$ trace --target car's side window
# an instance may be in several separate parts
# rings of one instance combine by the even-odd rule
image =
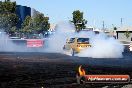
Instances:
[[[69,43],[73,43],[75,39],[76,38],[71,38],[69,41]]]

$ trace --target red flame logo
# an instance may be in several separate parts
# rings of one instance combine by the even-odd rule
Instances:
[[[84,76],[86,74],[84,69],[83,69],[81,65],[80,65],[78,69],[79,73],[80,76]]]

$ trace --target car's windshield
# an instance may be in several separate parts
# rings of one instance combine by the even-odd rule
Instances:
[[[82,43],[89,43],[89,38],[79,38],[78,37],[77,42]]]

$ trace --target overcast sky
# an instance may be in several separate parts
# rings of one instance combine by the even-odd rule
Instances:
[[[45,15],[50,17],[50,22],[52,23],[56,23],[60,21],[64,21],[72,19],[72,12],[75,10],[79,10],[83,12],[84,12],[84,17],[87,21],[88,19],[88,25],[93,25],[93,26],[101,28],[102,26],[103,20],[105,23],[105,27],[112,27],[112,23],[113,24],[116,26],[120,26],[121,22],[120,22],[122,17],[123,19],[123,25],[127,25],[131,26],[132,24],[132,0],[15,0],[18,3],[16,4],[27,6],[34,8],[39,11],[45,14]]]

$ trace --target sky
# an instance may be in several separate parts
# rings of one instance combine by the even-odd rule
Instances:
[[[65,21],[72,20],[72,12],[76,10],[79,10],[84,13],[84,20],[85,18],[88,22],[87,25],[89,26],[93,26],[98,28],[102,28],[103,22],[104,20],[105,28],[109,28],[114,26],[119,27],[121,26],[121,17],[122,19],[123,26],[131,26],[132,24],[132,5],[132,0],[12,0],[10,1],[15,1],[18,3],[16,4],[27,6],[35,9],[39,11],[40,12],[45,14],[45,16],[48,16],[50,20],[49,20],[51,24],[55,24],[61,21]]]

